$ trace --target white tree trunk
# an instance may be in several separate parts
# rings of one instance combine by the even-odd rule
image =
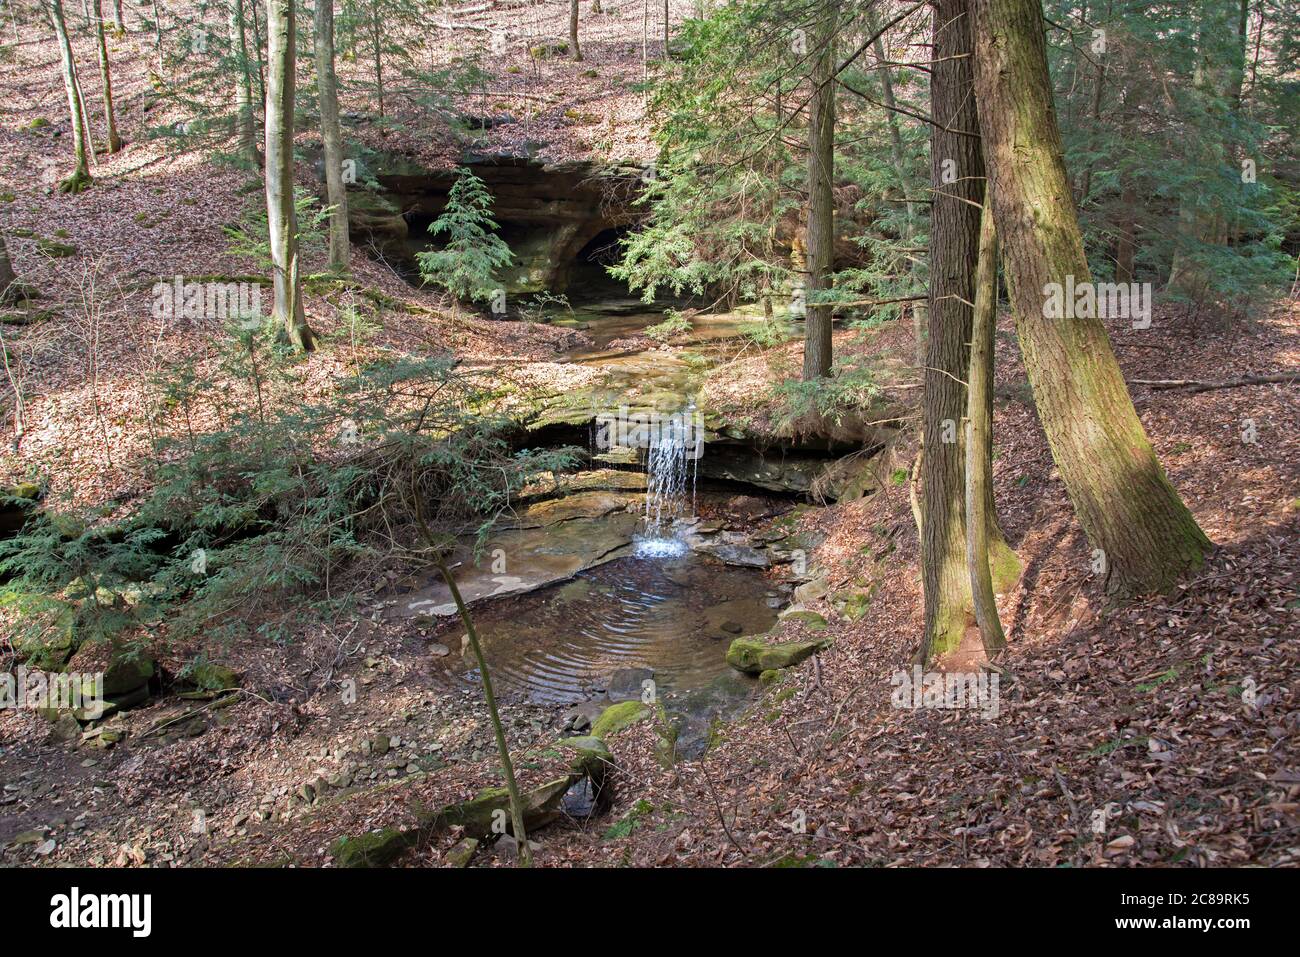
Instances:
[[[68,34],[61,0],[49,0],[48,12],[56,33],[60,50],[62,75],[67,96],[72,124],[75,161],[75,167],[71,176],[60,184],[59,189],[64,192],[76,193],[90,185],[91,181],[88,164],[88,133],[85,123],[80,91],[77,81],[73,53]]]
[[[296,214],[294,202],[294,175],[293,162],[296,24],[293,0],[271,0],[267,3],[268,65],[266,114],[265,179],[274,291],[273,317],[289,340],[307,352],[314,348],[314,336],[307,324],[302,301]]]

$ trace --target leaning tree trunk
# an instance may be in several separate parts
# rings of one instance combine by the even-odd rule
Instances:
[[[985,511],[992,498],[992,400],[997,297],[997,243],[992,213],[987,203],[982,211],[976,275],[969,371],[966,435],[965,494],[967,561],[974,612],[985,652],[991,657],[1005,646],[1006,641],[996,605],[990,563],[989,528],[994,518]]]
[[[105,153],[115,153],[121,149],[122,144],[116,125],[112,89],[111,72],[105,36],[104,23],[102,12],[102,0],[94,0],[93,11],[96,32],[98,59],[103,95],[103,106],[106,128]]]
[[[569,33],[571,57],[573,61],[581,61],[583,58],[579,44],[579,36],[578,32],[579,22],[579,0],[569,0]]]
[[[818,301],[822,292],[830,288],[834,246],[833,197],[835,106],[835,35],[838,11],[835,0],[829,0],[818,31],[816,56],[810,78],[812,92],[809,104],[808,155],[808,201],[806,255],[806,309],[803,378],[806,382],[830,374],[832,359],[832,304]]]
[[[88,132],[85,122],[81,94],[77,80],[73,53],[68,34],[61,0],[49,0],[48,12],[55,30],[60,50],[61,67],[72,123],[75,164],[73,174],[59,184],[60,192],[77,193],[91,184],[88,162]]]
[[[328,203],[331,208],[329,226],[329,263],[332,270],[346,272],[349,262],[349,243],[346,188],[343,177],[343,147],[339,116],[335,57],[333,0],[316,0],[315,17],[315,60],[320,107],[321,127]]]
[[[1060,474],[1091,544],[1103,553],[1108,590],[1119,595],[1167,590],[1182,573],[1201,564],[1211,544],[1164,474],[1136,413],[1102,321],[1098,318],[1048,319],[1044,299],[1052,283],[1091,281],[1065,166],[1047,66],[1042,10],[1038,0],[971,0],[975,38],[975,79],[990,190],[1024,360],[1040,418]]]
[[[122,0],[113,0],[113,23],[116,31],[120,35],[125,33],[125,28],[123,16]]]
[[[532,849],[527,835],[523,803],[491,682],[489,669],[476,628],[453,575],[447,566],[445,560],[439,560],[437,566],[451,593],[479,668],[480,676],[506,783],[506,787],[510,809],[512,829],[519,855],[518,859],[521,867],[532,867]]]
[[[975,620],[971,582],[966,559],[965,473],[967,453],[963,423],[967,409],[966,379],[969,368],[984,169],[979,143],[980,118],[972,91],[970,26],[966,0],[937,0],[933,8],[934,66],[931,81],[931,167],[933,187],[930,248],[930,282],[927,315],[928,329],[924,375],[923,455],[921,465],[921,535],[925,630],[916,660],[923,662],[954,650]],[[1019,563],[997,527],[990,483],[984,491],[981,505],[996,588],[1006,590],[1019,575]]]
[[[306,352],[314,349],[315,338],[306,321],[302,300],[296,213],[294,199],[293,159],[296,38],[294,0],[269,0],[267,5],[268,25],[268,72],[266,114],[266,161],[265,180],[273,274],[274,305],[273,318],[287,338]]]
[[[228,27],[231,58],[234,64],[235,86],[235,116],[236,154],[254,170],[260,163],[256,140],[250,67],[245,28],[243,0],[228,0]]]

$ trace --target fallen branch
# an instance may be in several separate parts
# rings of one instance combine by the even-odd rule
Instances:
[[[1150,386],[1155,391],[1183,389],[1193,393],[1219,389],[1283,382],[1291,383],[1300,379],[1300,369],[1296,369],[1262,375],[1219,381],[1193,380],[1188,379],[1162,380],[1130,379],[1130,384]]]

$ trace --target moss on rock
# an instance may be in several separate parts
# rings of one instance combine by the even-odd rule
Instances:
[[[758,675],[765,671],[788,668],[804,660],[827,645],[826,641],[791,642],[779,644],[773,644],[754,638],[738,638],[732,642],[726,657],[728,663],[734,668],[745,673]]]
[[[612,755],[601,738],[594,736],[563,739],[557,742],[557,746],[577,752],[569,766],[571,773],[588,777],[596,784],[600,783],[612,761]]]
[[[593,724],[591,730],[591,736],[603,740],[625,729],[634,723],[649,717],[652,711],[639,701],[633,700],[612,705],[604,710]]]
[[[189,680],[199,689],[205,691],[223,691],[238,688],[239,682],[236,673],[231,669],[225,666],[208,662],[201,662],[193,666],[188,673]]]
[[[106,697],[124,696],[147,684],[154,674],[155,667],[152,659],[142,655],[118,655],[112,659],[104,673],[103,682],[103,692]]]
[[[349,868],[382,867],[390,864],[415,842],[417,835],[413,832],[404,831],[394,828],[386,828],[378,831],[373,831],[353,837],[341,837],[332,844],[331,852],[338,867]]]

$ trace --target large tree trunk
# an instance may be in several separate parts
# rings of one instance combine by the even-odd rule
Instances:
[[[924,383],[923,459],[921,464],[922,570],[925,610],[925,635],[916,657],[921,663],[954,650],[975,618],[966,553],[965,476],[967,455],[963,423],[967,408],[966,378],[969,368],[984,171],[979,142],[980,117],[975,104],[970,59],[971,39],[967,0],[937,0],[933,8],[934,70],[931,80],[931,159],[933,190],[930,249],[930,279]],[[996,588],[1004,591],[1019,575],[1019,563],[997,527],[990,482],[984,493],[982,508]]]
[[[243,0],[228,0],[228,25],[230,54],[235,70],[235,118],[236,154],[253,169],[261,164],[256,141],[252,91],[250,61],[247,46]]]
[[[349,262],[349,242],[346,187],[343,178],[343,150],[334,62],[335,58],[333,0],[316,0],[315,19],[315,61],[319,96],[327,197],[331,209],[329,231],[329,268],[339,272],[347,271]]]
[[[60,191],[70,193],[80,192],[91,184],[88,162],[88,134],[72,49],[69,39],[61,0],[49,0],[48,12],[56,34],[60,51],[62,74],[70,112],[73,134],[75,165],[73,174],[59,184]]]
[[[8,303],[20,297],[14,290],[21,290],[21,286],[17,281],[17,277],[10,260],[4,237],[0,234],[0,306]]]
[[[114,153],[121,149],[122,144],[116,125],[112,89],[111,72],[106,43],[102,7],[102,0],[94,0],[93,11],[96,32],[98,59],[103,95],[103,104],[106,126],[105,152]]]
[[[965,499],[967,542],[967,562],[975,617],[985,652],[991,657],[1005,646],[1006,641],[996,605],[990,563],[989,527],[993,524],[993,517],[985,511],[992,500],[992,400],[997,297],[997,240],[991,208],[986,204],[982,212],[976,276],[968,384],[965,479]]]
[[[816,56],[810,78],[812,92],[809,104],[808,167],[807,260],[805,340],[803,380],[811,380],[829,375],[832,359],[832,305],[817,302],[821,292],[830,288],[834,241],[833,200],[835,107],[835,34],[838,16],[836,0],[829,0],[818,31]]]
[[[578,27],[579,23],[579,0],[569,0],[569,27],[570,49],[571,58],[575,61],[579,61],[583,59],[579,43]]]
[[[1125,594],[1168,590],[1180,574],[1200,564],[1211,545],[1165,476],[1135,411],[1102,321],[1096,318],[1048,319],[1044,303],[1051,283],[1091,281],[1065,166],[1048,73],[1042,12],[1038,0],[971,0],[975,38],[975,79],[990,190],[1023,356],[1039,414],[1058,468],[1089,541],[1104,554],[1110,592]]]
[[[296,213],[294,199],[293,141],[294,137],[295,61],[296,38],[294,0],[268,0],[268,72],[266,114],[266,164],[265,177],[270,243],[273,266],[274,318],[289,340],[307,352],[314,347],[314,335],[307,325],[302,300]]]

